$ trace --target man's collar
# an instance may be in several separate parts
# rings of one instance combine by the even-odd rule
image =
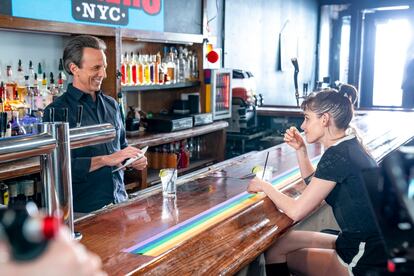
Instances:
[[[67,93],[73,97],[76,101],[79,101],[84,95],[88,95],[88,93],[84,92],[81,90],[75,87],[74,87],[72,83],[69,83],[67,89]],[[96,94],[97,98],[101,93],[101,91],[97,91]]]

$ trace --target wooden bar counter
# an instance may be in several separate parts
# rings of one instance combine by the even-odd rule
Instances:
[[[240,179],[249,174],[253,166],[264,164],[266,153],[270,152],[268,164],[274,168],[273,176],[281,174],[297,166],[295,151],[284,144],[259,152],[253,152],[210,167],[179,180],[177,191],[177,199],[172,204],[163,198],[159,189],[141,192],[137,197],[123,204],[97,212],[76,222],[75,229],[83,234],[82,243],[102,258],[105,270],[111,275],[135,274],[162,275],[201,275],[234,274],[267,248],[276,239],[292,226],[292,220],[277,210],[269,199],[264,197],[224,220],[211,225],[190,239],[177,243],[169,250],[157,256],[145,256],[125,252],[125,250],[197,215],[246,191],[249,179]],[[414,119],[414,113],[394,112],[367,112],[357,116],[354,120],[367,147],[378,161],[390,152],[414,137],[414,129],[410,126]],[[280,188],[287,194],[293,197],[299,195],[305,184],[297,178]],[[308,150],[310,158],[319,156],[323,150],[320,145],[309,145]]]

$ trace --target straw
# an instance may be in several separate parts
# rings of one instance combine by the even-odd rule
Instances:
[[[177,164],[173,171],[171,176],[168,182],[167,181],[166,191],[170,190],[169,189],[169,186],[172,185],[172,180],[179,164],[182,154],[180,154],[178,159],[177,160]]]
[[[262,179],[264,179],[266,168],[268,160],[269,154],[269,150],[267,153],[265,162],[262,176]]]

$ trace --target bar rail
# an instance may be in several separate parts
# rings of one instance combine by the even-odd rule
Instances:
[[[12,161],[50,153],[55,149],[57,144],[55,139],[51,135],[47,133],[43,133],[31,136],[28,135],[9,138],[1,139],[0,142],[0,163]]]

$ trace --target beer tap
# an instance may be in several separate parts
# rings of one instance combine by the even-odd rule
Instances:
[[[68,108],[63,108],[63,122],[68,122]]]
[[[81,127],[82,116],[83,112],[83,107],[82,105],[78,105],[77,112],[77,118],[76,127]]]
[[[298,83],[298,79],[299,67],[297,58],[292,58],[291,61],[293,65],[295,70],[294,73],[294,77],[295,95],[298,108],[299,106],[299,96]]]
[[[54,108],[50,108],[49,111],[49,121],[50,123],[54,123],[55,117],[55,112]]]

